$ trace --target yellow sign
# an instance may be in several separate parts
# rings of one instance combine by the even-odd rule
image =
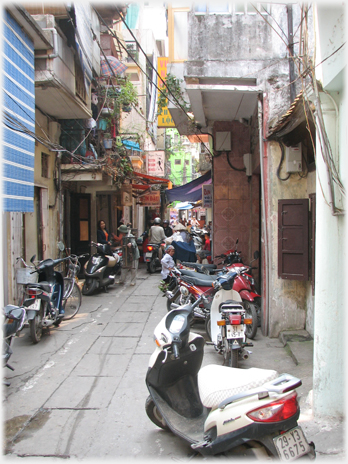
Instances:
[[[161,128],[171,127],[175,127],[175,124],[173,120],[167,107],[162,108],[162,112],[158,117],[158,127]],[[159,77],[160,76],[164,81],[167,75],[167,68],[168,58],[166,57],[159,57],[158,60],[158,67],[157,65]],[[164,85],[160,78],[158,78],[158,87],[161,89]]]

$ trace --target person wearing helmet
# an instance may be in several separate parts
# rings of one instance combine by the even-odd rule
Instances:
[[[164,242],[166,238],[163,227],[159,224],[161,224],[161,219],[157,216],[154,220],[154,225],[150,228],[149,237],[149,243],[157,244],[161,244],[160,245]],[[161,245],[159,248],[159,259],[161,260],[163,253]]]
[[[173,235],[173,231],[171,227],[169,225],[169,221],[165,219],[163,222],[163,227],[165,235],[167,238],[172,236]]]

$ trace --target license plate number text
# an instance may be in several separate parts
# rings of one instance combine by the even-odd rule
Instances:
[[[281,460],[286,461],[292,461],[306,454],[310,451],[310,447],[305,437],[301,427],[297,427],[292,429],[284,434],[277,437],[273,439],[276,448],[278,453]]]

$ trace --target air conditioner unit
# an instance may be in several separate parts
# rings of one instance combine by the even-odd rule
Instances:
[[[299,144],[285,148],[286,169],[288,173],[299,172],[303,171],[302,170],[302,145],[300,142]]]

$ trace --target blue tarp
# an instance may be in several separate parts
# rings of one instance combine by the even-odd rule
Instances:
[[[174,246],[175,250],[174,260],[178,260],[186,262],[197,262],[196,251],[193,240],[188,243],[179,241],[177,242],[173,240],[172,245]]]
[[[167,203],[172,203],[170,202],[177,201],[196,202],[202,199],[202,185],[211,183],[211,171],[208,172],[196,179],[182,186],[171,189],[167,189],[165,192]]]

